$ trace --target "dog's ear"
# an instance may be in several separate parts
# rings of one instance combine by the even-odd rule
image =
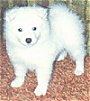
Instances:
[[[48,16],[48,9],[45,8],[42,18],[47,18]]]
[[[45,7],[38,5],[38,6],[34,4],[33,7],[38,8],[36,9],[38,13],[41,18],[46,19],[48,15],[48,9],[49,8]]]
[[[7,10],[5,13],[5,20],[7,21],[11,21],[16,17],[18,10],[19,7],[15,7],[15,8]]]
[[[41,11],[44,13],[40,16],[44,19],[47,19],[48,13],[48,9],[45,9]]]

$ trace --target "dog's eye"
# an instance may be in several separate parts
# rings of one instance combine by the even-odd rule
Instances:
[[[23,31],[22,28],[19,28],[18,31],[21,32]]]
[[[32,29],[33,31],[37,31],[35,30],[38,28],[34,27]]]

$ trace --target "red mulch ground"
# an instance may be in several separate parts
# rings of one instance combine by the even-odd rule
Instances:
[[[78,77],[73,74],[75,64],[68,56],[62,61],[57,62],[55,63],[55,67],[51,82],[47,92],[46,96],[36,97],[33,92],[37,84],[36,78],[34,73],[33,72],[29,72],[27,73],[27,77],[22,87],[16,89],[16,88],[9,87],[11,82],[14,78],[14,72],[7,55],[6,52],[5,44],[2,43],[2,47],[0,47],[0,64],[0,74],[1,78],[0,87],[0,101],[90,101],[90,56],[86,56],[85,61],[85,73]]]

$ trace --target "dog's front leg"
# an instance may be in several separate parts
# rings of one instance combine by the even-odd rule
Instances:
[[[47,91],[50,78],[51,78],[52,69],[52,65],[44,65],[41,69],[41,67],[36,70],[37,78],[38,85],[37,86],[34,92],[36,96],[45,95]]]
[[[19,87],[23,84],[26,74],[27,70],[24,66],[19,64],[15,64],[14,66],[15,76],[16,76],[14,80],[12,81],[11,86],[14,87]]]

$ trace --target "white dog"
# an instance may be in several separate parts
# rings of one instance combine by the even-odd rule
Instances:
[[[76,62],[76,68],[74,72],[76,75],[80,75],[85,72],[84,71],[84,58],[86,53],[85,46],[85,41],[84,37],[82,33],[84,32],[84,27],[81,21],[78,16],[64,5],[56,4],[55,5],[51,5],[47,8],[42,7],[34,5],[35,6],[27,7],[14,7],[13,9],[6,11],[4,21],[5,19],[4,30],[5,28],[6,45],[8,54],[12,63],[14,67],[16,78],[12,81],[11,86],[13,87],[17,87],[21,86],[24,82],[25,77],[28,70],[35,70],[37,78],[38,84],[34,92],[36,96],[45,95],[46,93],[53,68],[53,64],[56,59],[60,60],[64,58],[67,54],[68,53]]]

